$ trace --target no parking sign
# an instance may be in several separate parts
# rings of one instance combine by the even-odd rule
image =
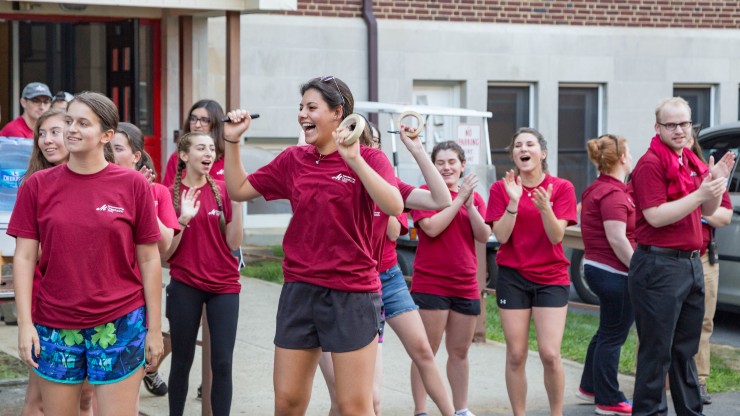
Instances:
[[[480,164],[481,126],[474,124],[459,124],[458,127],[457,143],[462,147],[465,153],[466,163],[476,164]]]

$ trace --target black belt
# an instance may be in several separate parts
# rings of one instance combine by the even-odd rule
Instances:
[[[672,257],[691,259],[698,258],[700,257],[700,250],[687,251],[689,250],[679,250],[655,246],[639,244],[638,243],[637,248],[643,251],[649,252],[658,255]]]

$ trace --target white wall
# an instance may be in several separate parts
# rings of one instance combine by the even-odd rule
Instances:
[[[740,77],[740,35],[734,30],[652,29],[487,24],[384,20],[379,22],[379,95],[382,102],[411,102],[413,81],[433,80],[462,82],[462,106],[486,111],[488,82],[532,82],[536,84],[535,127],[543,132],[551,147],[550,166],[556,168],[558,87],[560,83],[596,83],[605,85],[604,130],[627,136],[635,157],[643,154],[653,133],[654,109],[660,100],[671,95],[674,83],[710,83],[718,86],[716,115],[719,123],[737,120]],[[350,85],[357,100],[367,100],[367,75],[366,30],[363,20],[267,15],[242,15],[241,20],[241,100],[244,107],[261,113],[263,118],[253,125],[250,136],[268,138],[294,137],[298,130],[296,119],[300,84],[312,77],[330,74],[340,77]],[[225,53],[217,44],[209,42],[209,57]],[[213,18],[208,28],[225,27],[222,18]]]

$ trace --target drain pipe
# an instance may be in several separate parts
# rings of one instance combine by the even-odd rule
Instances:
[[[362,16],[367,26],[368,42],[368,101],[378,101],[378,58],[377,21],[373,9],[373,0],[363,0]],[[378,113],[370,113],[369,120],[378,126]]]

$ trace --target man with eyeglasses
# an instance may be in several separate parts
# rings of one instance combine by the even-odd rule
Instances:
[[[678,415],[701,415],[703,409],[694,357],[698,350],[704,313],[704,283],[702,263],[699,253],[703,239],[702,234],[701,215],[712,215],[718,207],[726,187],[726,180],[734,163],[734,154],[729,152],[719,161],[710,160],[709,168],[687,147],[692,133],[691,111],[687,102],[679,96],[662,101],[655,111],[655,133],[648,150],[640,159],[632,173],[636,218],[635,240],[638,244],[631,260],[628,281],[629,292],[633,304],[638,336],[640,340],[633,400],[633,415],[667,415],[667,406],[664,382],[667,373],[675,410]]]
[[[0,132],[0,137],[4,137],[33,138],[33,128],[38,118],[45,112],[49,110],[51,104],[52,96],[49,88],[46,84],[38,82],[32,82],[25,86],[22,92],[20,103],[23,109],[23,113],[15,119],[8,123]]]

